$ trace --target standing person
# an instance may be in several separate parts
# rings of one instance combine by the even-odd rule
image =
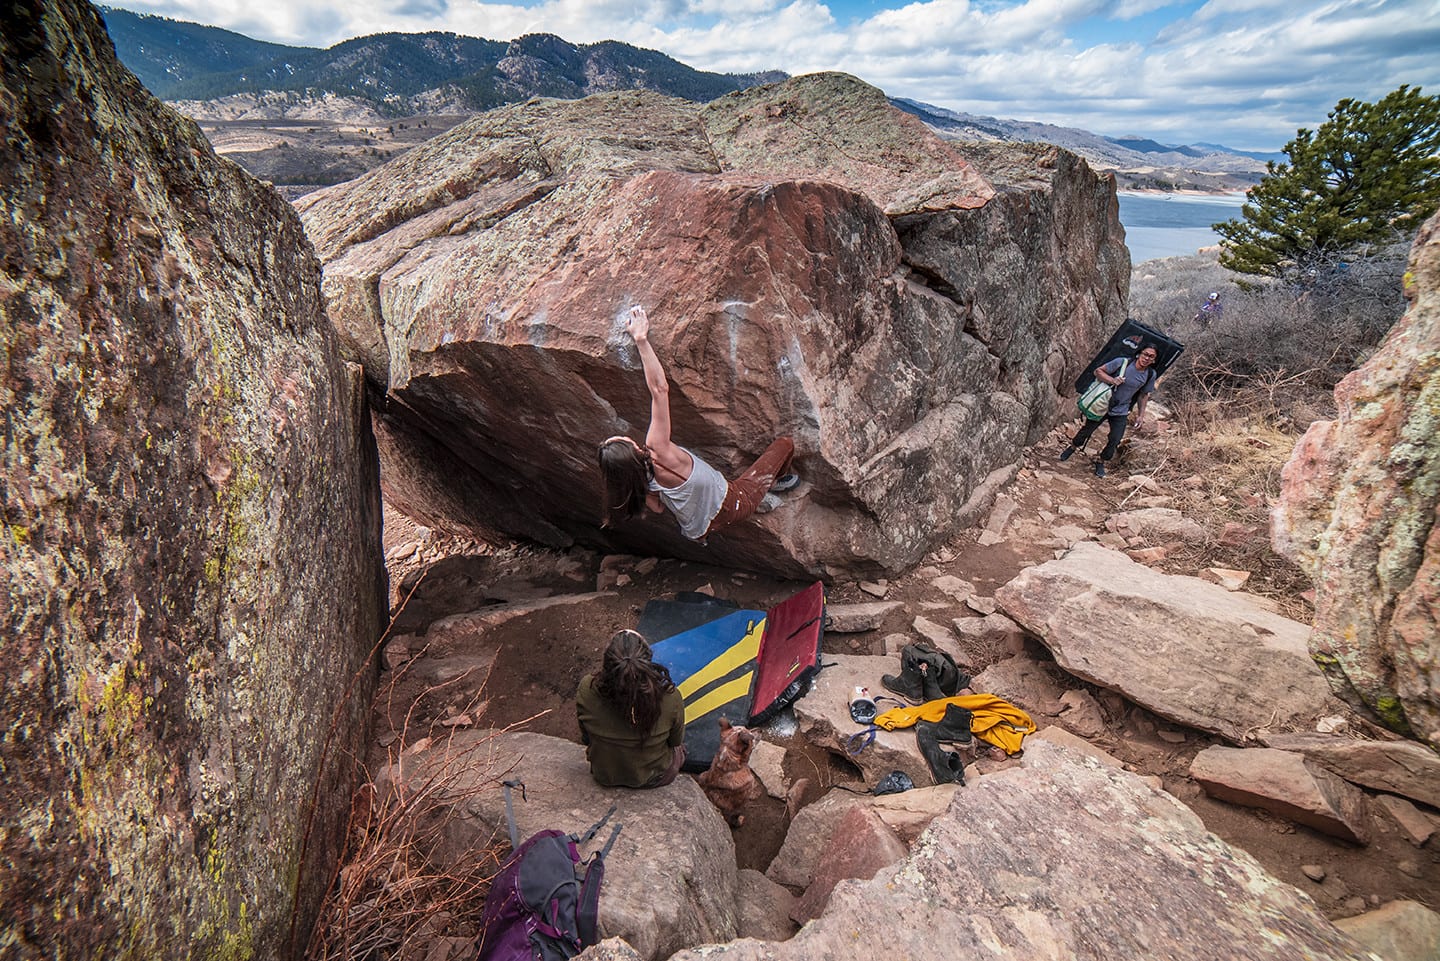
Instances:
[[[1218,292],[1211,292],[1198,309],[1192,320],[1200,323],[1202,327],[1207,326],[1212,322],[1219,320],[1223,312],[1223,306],[1220,302]]]
[[[1125,434],[1133,400],[1140,424],[1143,423],[1149,395],[1156,390],[1154,365],[1158,357],[1158,349],[1149,341],[1143,343],[1132,364],[1124,358],[1115,358],[1094,370],[1095,378],[1114,387],[1108,412],[1104,420],[1109,426],[1108,441],[1094,464],[1094,472],[1097,477],[1106,477],[1106,463],[1114,457]],[[1102,421],[1087,419],[1070,445],[1061,452],[1058,459],[1065,462],[1079,449],[1084,447]]]
[[[684,737],[684,703],[665,666],[654,663],[649,643],[635,630],[622,630],[613,635],[604,653],[600,672],[583,676],[576,694],[577,720],[594,781],[605,787],[651,788],[667,785],[675,779],[685,758]]]
[[[672,442],[667,376],[648,338],[649,320],[642,306],[632,306],[627,326],[639,353],[651,398],[651,417],[643,446],[627,436],[612,436],[601,443],[597,454],[604,479],[605,525],[615,516],[637,517],[645,506],[658,513],[667,507],[680,523],[681,532],[691,540],[703,541],[707,535],[778,505],[778,499],[767,495],[768,491],[783,492],[799,484],[798,476],[788,472],[795,449],[789,437],[777,438],[742,476],[729,482],[714,468],[692,452]]]

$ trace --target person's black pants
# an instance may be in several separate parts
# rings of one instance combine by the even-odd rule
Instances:
[[[1128,412],[1124,414],[1109,415],[1103,421],[1109,425],[1109,433],[1107,443],[1099,456],[1101,461],[1109,461],[1114,457],[1125,434],[1128,424]],[[1097,420],[1091,420],[1087,418],[1072,442],[1072,447],[1083,448],[1102,422]]]

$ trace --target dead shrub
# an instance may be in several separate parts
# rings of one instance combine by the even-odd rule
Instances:
[[[508,772],[498,768],[488,737],[462,748],[456,745],[451,730],[433,737],[417,735],[410,726],[418,706],[466,680],[464,674],[425,692],[405,711],[403,723],[387,732],[391,743],[369,767],[359,758],[350,759],[364,773],[352,798],[344,851],[304,953],[307,961],[415,961],[474,957],[477,947],[478,925],[491,881],[509,850],[509,838],[493,833],[460,849],[452,828],[454,819],[466,817],[470,800],[496,785]],[[381,650],[419,582],[414,584],[371,653]],[[386,690],[377,694],[377,708],[409,667],[409,662],[393,673]],[[478,716],[484,684],[463,709]],[[387,709],[380,716],[393,717]]]

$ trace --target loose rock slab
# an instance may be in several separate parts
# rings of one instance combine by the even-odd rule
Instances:
[[[1310,766],[1301,755],[1268,748],[1239,749],[1213,746],[1200,752],[1191,764],[1190,773],[1209,795],[1220,800],[1265,810],[1353,843],[1366,843],[1368,834],[1363,812],[1363,794],[1343,780],[1317,767]]]
[[[874,812],[906,845],[911,844],[932,821],[949,807],[958,786],[948,784],[917,788],[904,792],[876,797],[857,794],[837,788],[801,810],[791,824],[782,847],[767,870],[767,876],[781,884],[802,889],[810,885],[825,849],[829,846],[835,826],[852,807],[863,806]]]
[[[1415,901],[1394,901],[1365,914],[1336,921],[1336,926],[1387,961],[1431,961],[1440,956],[1440,915]]]
[[[1408,740],[1374,741],[1312,733],[1274,734],[1264,739],[1265,746],[1302,753],[1307,758],[1350,782],[1380,791],[1397,794],[1440,809],[1440,754],[1417,742]]]
[[[1080,678],[1117,691],[1155,713],[1179,723],[1216,734],[1239,745],[1261,730],[1312,729],[1315,718],[1344,710],[1307,654],[1308,628],[1262,608],[1245,596],[1195,578],[1168,575],[1148,568],[1097,544],[1082,541],[1062,558],[1023,571],[995,594],[1005,612],[1042,640],[1062,667]]]
[[[934,781],[916,743],[913,729],[890,731],[878,730],[872,743],[853,755],[849,753],[851,737],[864,732],[865,726],[854,722],[849,711],[849,702],[856,687],[868,687],[872,696],[889,694],[880,684],[883,674],[899,674],[899,658],[853,655],[826,655],[826,668],[820,672],[810,692],[795,703],[794,712],[801,734],[808,740],[844,757],[861,769],[866,785],[873,785],[892,770],[902,770],[918,785],[929,785]],[[881,700],[878,706],[887,708],[897,706]]]
[[[680,952],[671,961],[817,961],[841,958],[954,958],[1017,961],[1152,961],[1157,958],[1184,958],[1188,961],[1286,961],[1302,956],[1313,961],[1357,961],[1366,955],[1323,917],[1309,897],[1268,875],[1254,859],[1212,835],[1185,805],[1132,775],[1108,769],[1037,739],[1017,767],[973,781],[919,839],[907,861],[867,882],[847,881],[837,886],[825,913],[784,944],[747,941]]]

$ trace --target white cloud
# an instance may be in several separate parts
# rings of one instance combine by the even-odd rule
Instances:
[[[614,38],[664,52],[697,68],[733,72],[777,68],[794,74],[832,68],[852,73],[888,92],[969,112],[1077,126],[1109,134],[1136,133],[1168,141],[1208,140],[1271,150],[1292,137],[1297,126],[1315,126],[1341,97],[1372,100],[1405,82],[1440,94],[1440,5],[1433,0],[1210,0],[1196,10],[1182,0],[923,0],[886,7],[821,0],[541,0],[535,3],[495,3],[467,0],[120,0],[130,9],[223,26],[266,40],[325,46],[356,35],[384,31],[446,30],[503,41],[532,32],[551,32],[579,44]],[[836,11],[876,11],[854,19]]]

